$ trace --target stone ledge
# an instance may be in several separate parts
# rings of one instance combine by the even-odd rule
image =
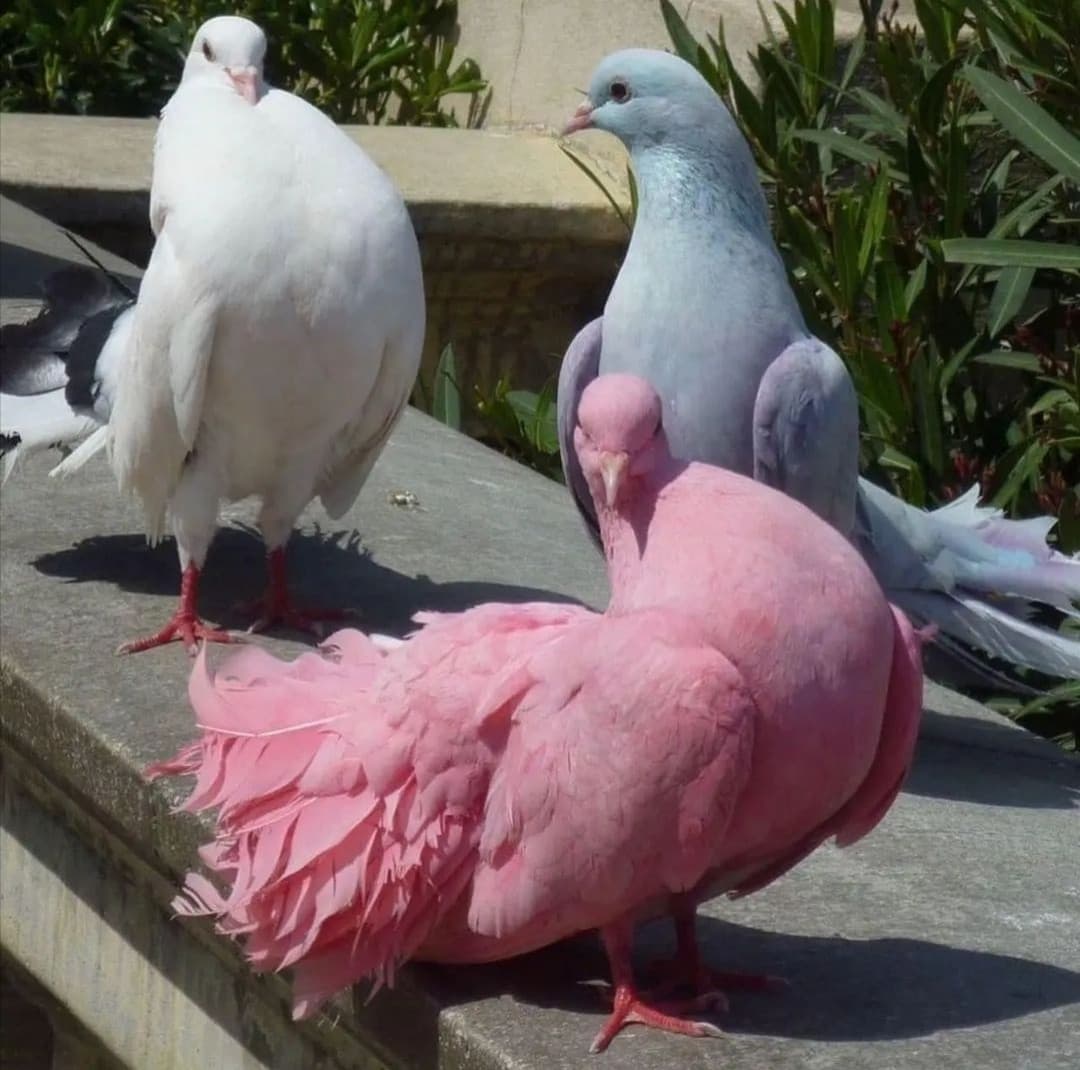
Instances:
[[[173,921],[166,905],[202,834],[195,819],[170,812],[180,795],[177,784],[146,785],[138,770],[192,737],[184,687],[191,665],[176,647],[122,660],[111,655],[118,638],[149,631],[174,605],[177,573],[173,547],[144,548],[135,509],[119,500],[103,463],[68,484],[51,483],[40,461],[13,477],[2,491],[0,567],[4,867],[0,868],[3,948],[127,1066],[187,1070],[193,1065],[297,1070],[438,1066],[448,1070],[660,1070],[668,1067],[854,1070],[873,1064],[911,1070],[931,1065],[1064,1069],[1077,1063],[1071,1009],[1080,999],[1080,936],[1070,922],[1078,905],[1073,851],[1080,782],[1078,763],[976,706],[935,690],[913,777],[884,825],[854,850],[820,850],[784,880],[737,905],[716,901],[701,908],[700,934],[712,960],[735,968],[787,974],[795,990],[774,999],[735,994],[724,1040],[711,1045],[633,1031],[598,1061],[585,1054],[603,1007],[582,983],[605,973],[595,942],[586,937],[504,965],[469,969],[407,968],[397,989],[366,1005],[356,993],[342,997],[326,1016],[299,1027],[288,1020],[285,980],[252,976],[233,948],[202,924]],[[305,597],[356,604],[367,628],[399,634],[418,608],[452,609],[489,599],[576,598],[598,605],[606,595],[602,569],[562,488],[409,411],[350,516],[330,528],[318,509],[308,510],[292,548]],[[204,607],[210,619],[231,623],[227,608],[262,582],[262,550],[238,509],[210,552]],[[4,210],[2,296],[21,299],[39,273],[72,256],[69,246],[48,222]],[[644,952],[663,951],[667,933],[654,925],[641,934]],[[416,509],[392,504],[400,490],[416,495]],[[300,644],[266,639],[271,650],[296,653]]]
[[[534,134],[400,127],[349,126],[344,128],[387,172],[402,191],[419,234],[458,234],[509,240],[572,240],[577,243],[625,244],[627,232],[602,194],[565,156],[554,137]],[[156,119],[0,114],[0,191],[53,218],[69,223],[146,224]]]

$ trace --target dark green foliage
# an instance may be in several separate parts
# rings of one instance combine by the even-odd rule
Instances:
[[[246,0],[229,5],[211,0],[149,0],[139,3],[99,0],[78,3],[13,0],[0,18],[0,110],[143,116],[155,115],[178,83],[184,57],[196,29],[206,18],[223,13],[248,15],[266,30],[269,40],[267,80],[298,93],[339,122],[457,126],[443,99],[450,92],[470,95],[469,119],[473,119],[484,84],[474,60],[454,62],[452,34],[458,14],[455,0]]]
[[[562,480],[557,431],[554,383],[548,382],[540,392],[510,389],[506,380],[500,378],[489,395],[477,390],[471,404],[464,398],[460,387],[455,354],[451,344],[443,348],[437,366],[429,405],[420,382],[413,400],[437,419],[456,430],[463,430],[466,407],[483,430],[475,437],[487,445],[555,480]]]

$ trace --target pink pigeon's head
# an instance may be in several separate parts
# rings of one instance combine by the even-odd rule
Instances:
[[[661,425],[662,405],[656,390],[643,378],[625,374],[601,375],[591,382],[583,392],[578,407],[575,446],[581,466],[598,509],[614,509],[634,481],[654,470],[669,455]]]

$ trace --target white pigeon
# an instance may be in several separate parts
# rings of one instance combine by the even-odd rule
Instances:
[[[100,425],[59,467],[70,471],[105,446],[121,488],[137,497],[144,510],[148,539],[158,540],[170,516],[183,572],[179,608],[160,632],[119,648],[132,653],[180,639],[191,650],[198,640],[230,641],[231,635],[203,624],[196,611],[200,572],[216,528],[220,503],[256,495],[261,501],[258,523],[268,551],[269,585],[254,628],[278,623],[307,629],[340,613],[299,609],[290,601],[285,582],[284,547],[299,513],[316,495],[334,518],[351,506],[407,401],[419,366],[426,324],[419,248],[404,203],[390,179],[334,123],[297,96],[264,85],[265,33],[246,18],[220,17],[207,21],[195,35],[180,85],[163,110],[155,144],[149,220],[157,240],[135,301],[96,273],[67,269],[67,286],[47,288],[47,309],[34,323],[4,330],[4,391],[14,377],[29,396],[4,398],[4,446],[24,451],[51,445],[70,446]],[[66,383],[57,384],[57,360],[65,363]]]

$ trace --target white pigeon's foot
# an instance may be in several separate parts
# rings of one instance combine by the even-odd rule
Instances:
[[[263,632],[273,627],[280,627],[310,634],[319,639],[325,637],[325,623],[345,623],[355,616],[348,611],[338,608],[297,606],[290,596],[286,580],[285,554],[282,547],[270,551],[267,558],[268,572],[268,585],[264,597],[238,607],[240,614],[256,618],[247,630],[251,633]]]
[[[242,637],[206,624],[196,613],[199,571],[195,566],[190,565],[183,571],[179,606],[171,618],[159,631],[148,636],[123,643],[116,650],[117,655],[138,653],[178,641],[182,643],[192,657],[197,651],[200,642],[235,643],[243,641]]]

